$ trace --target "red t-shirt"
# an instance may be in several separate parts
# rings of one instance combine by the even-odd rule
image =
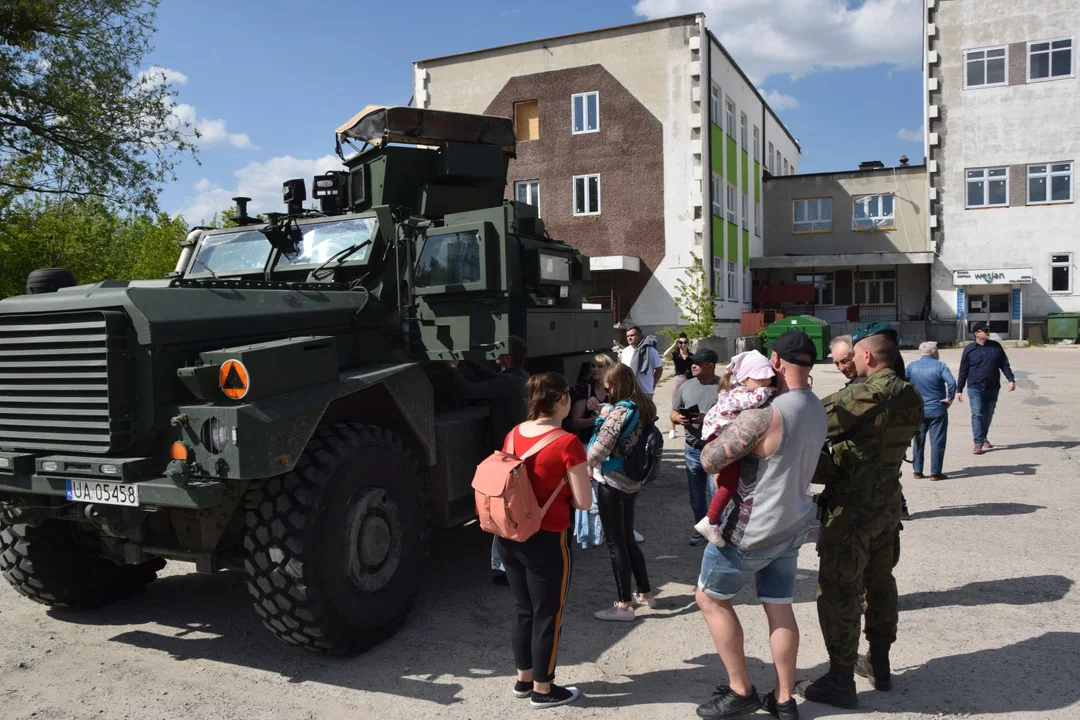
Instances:
[[[525,467],[529,475],[538,502],[543,506],[559,484],[567,475],[569,469],[586,462],[585,450],[580,440],[574,434],[568,433],[565,437],[558,439],[525,461]],[[541,523],[541,530],[559,532],[569,529],[572,491],[568,482],[559,489],[559,495],[549,508]],[[510,432],[514,439],[514,454],[519,457],[531,449],[537,442],[558,429],[533,437],[524,437],[516,427]],[[510,434],[504,444],[504,452],[508,451]]]

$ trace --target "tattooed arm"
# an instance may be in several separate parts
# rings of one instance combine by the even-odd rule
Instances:
[[[726,466],[749,455],[752,451],[766,435],[771,425],[775,411],[771,406],[760,409],[743,410],[733,422],[723,429],[717,438],[707,444],[701,451],[701,465],[708,473],[717,473]]]

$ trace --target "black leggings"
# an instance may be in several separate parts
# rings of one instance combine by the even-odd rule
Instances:
[[[563,611],[570,580],[572,565],[570,532],[553,532],[541,530],[525,541],[518,542],[496,537],[496,546],[504,564],[506,576],[515,598],[515,620],[512,632],[512,645],[517,670],[532,670],[534,682],[551,682],[554,678]]]
[[[637,493],[627,493],[600,482],[597,489],[598,508],[610,556],[620,602],[627,603],[631,601],[631,574],[636,582],[638,593],[650,593],[650,588],[644,556],[633,535],[634,525],[634,509]]]

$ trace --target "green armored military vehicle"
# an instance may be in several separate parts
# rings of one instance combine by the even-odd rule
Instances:
[[[475,467],[496,445],[488,406],[459,400],[446,376],[449,360],[491,361],[508,352],[511,335],[527,340],[530,372],[553,370],[573,376],[593,352],[611,345],[611,312],[581,309],[588,262],[573,248],[547,237],[534,207],[503,200],[507,168],[515,146],[512,122],[506,119],[392,106],[367,109],[337,131],[337,144],[364,144],[341,170],[314,178],[312,189],[321,211],[306,210],[304,181],[285,182],[287,213],[252,219],[240,197],[235,228],[191,232],[172,277],[158,281],[106,282],[0,300],[0,571],[21,594],[44,604],[89,609],[126,597],[152,581],[167,559],[193,562],[200,573],[232,568],[245,573],[256,611],[277,638],[315,650],[340,653],[362,649],[385,638],[402,622],[420,585],[430,529],[460,524],[474,515],[471,481]]]

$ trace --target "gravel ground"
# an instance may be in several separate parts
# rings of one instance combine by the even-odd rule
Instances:
[[[0,583],[0,718],[21,718],[491,718],[531,712],[511,694],[510,590],[491,584],[486,567],[490,538],[473,526],[437,534],[427,587],[405,628],[383,646],[349,660],[312,656],[274,641],[255,619],[239,576],[198,576],[185,564],[171,562],[160,580],[139,597],[103,610],[79,614],[45,610]],[[1080,564],[1078,469],[1080,456],[1080,348],[1009,350],[1020,387],[1002,398],[990,438],[999,447],[979,457],[972,457],[968,405],[953,406],[944,482],[914,481],[905,468],[905,489],[915,518],[905,524],[898,578],[901,611],[893,693],[877,693],[859,678],[861,711],[845,712],[803,702],[802,717],[850,716],[1080,717],[1080,604],[1073,588]],[[666,455],[663,475],[640,497],[638,515],[652,581],[661,590],[661,606],[632,624],[601,624],[590,616],[615,598],[606,550],[578,551],[561,645],[559,682],[577,685],[586,695],[575,706],[549,711],[551,717],[688,717],[724,678],[720,663],[692,597],[702,550],[687,546],[691,528],[679,440]],[[802,550],[795,611],[801,625],[800,678],[816,677],[827,663],[814,608],[817,559],[812,544]],[[738,597],[752,677],[762,692],[773,688],[764,617],[749,588]],[[819,395],[838,389],[842,378],[828,365],[814,370]],[[942,358],[957,370],[959,351],[946,351]],[[662,406],[668,402],[669,382],[656,395]]]

